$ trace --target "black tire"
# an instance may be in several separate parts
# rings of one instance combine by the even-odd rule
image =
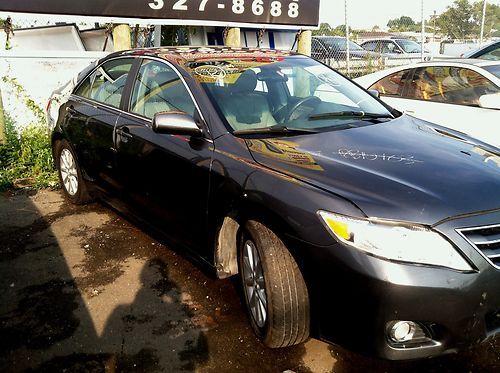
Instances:
[[[308,292],[304,280],[296,262],[281,240],[267,227],[257,221],[248,221],[241,237],[239,256],[239,269],[245,302],[251,325],[256,334],[266,346],[273,348],[286,347],[302,343],[309,338],[310,324],[310,310]],[[254,304],[248,292],[253,287],[245,285],[252,282],[248,275],[249,271],[244,268],[244,254],[250,250],[247,246],[249,242],[253,243],[261,263],[265,293],[267,300],[267,315],[264,322],[259,316],[257,311],[253,311],[250,303]],[[253,281],[254,285],[260,281]]]
[[[90,202],[92,199],[88,192],[88,190],[84,180],[82,174],[76,155],[69,143],[65,139],[57,141],[54,148],[55,150],[55,163],[58,171],[59,179],[64,194],[67,199],[73,203],[80,205]],[[67,151],[70,153],[73,160],[76,171],[76,174],[72,176],[77,180],[77,186],[75,190],[71,190],[71,187],[67,187],[63,179],[63,174],[61,164],[61,155]]]

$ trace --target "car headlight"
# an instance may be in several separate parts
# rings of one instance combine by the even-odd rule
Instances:
[[[324,224],[337,240],[347,245],[384,259],[413,263],[445,267],[461,271],[469,271],[474,270],[469,264],[451,244],[438,233],[419,225],[414,225],[369,219],[362,219],[354,218],[323,211],[317,211]]]

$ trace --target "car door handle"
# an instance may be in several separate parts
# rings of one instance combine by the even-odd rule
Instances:
[[[125,139],[133,138],[133,136],[130,132],[129,128],[127,127],[121,127],[116,130],[117,135],[121,137],[122,141],[128,141]]]
[[[69,117],[69,119],[76,117],[78,114],[78,113],[74,108],[73,106],[69,106],[71,107],[66,107],[66,111]]]

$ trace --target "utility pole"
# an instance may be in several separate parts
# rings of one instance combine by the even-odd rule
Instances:
[[[421,61],[424,61],[425,59],[424,55],[425,37],[425,25],[424,6],[424,0],[422,0],[421,3],[421,22],[422,26],[421,35]]]
[[[486,12],[487,0],[484,0],[483,3],[483,10],[481,27],[480,36],[480,42],[479,47],[481,47],[483,43],[484,32],[484,28],[485,22]]]
[[[345,0],[345,19],[346,39],[346,58],[347,76],[350,76],[350,29],[348,19],[348,0]]]
[[[434,9],[433,25],[433,37],[432,41],[435,42],[436,26],[437,11],[435,10]]]

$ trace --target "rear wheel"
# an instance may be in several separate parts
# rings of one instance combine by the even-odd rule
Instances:
[[[293,257],[279,238],[269,228],[255,221],[250,221],[246,224],[240,245],[239,264],[244,296],[252,327],[259,338],[269,347],[274,348],[291,346],[305,341],[309,336],[309,301],[307,289],[301,273]]]
[[[77,162],[75,154],[68,142],[65,140],[61,140],[56,143],[55,152],[60,182],[65,195],[72,202],[76,204],[83,204],[89,202],[91,199],[82,176],[81,170]]]

